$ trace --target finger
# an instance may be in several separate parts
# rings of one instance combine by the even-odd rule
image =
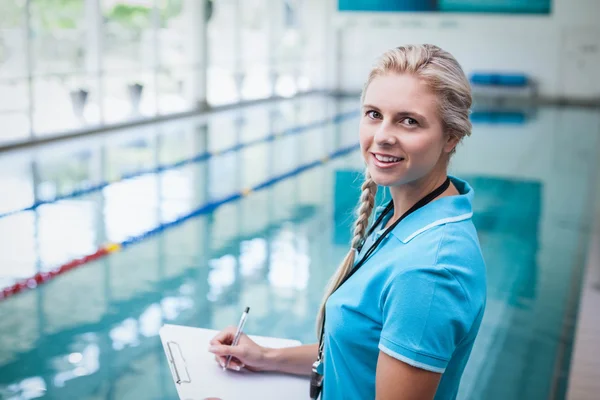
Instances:
[[[231,370],[238,371],[240,371],[244,366],[242,363],[235,359],[232,359],[229,363],[229,364],[227,368]]]
[[[239,370],[245,367],[245,366],[246,365],[236,358],[232,357],[229,363],[228,368],[229,369]],[[227,363],[227,357],[225,356],[219,356],[215,355],[215,361],[223,368]],[[235,368],[239,366],[239,369]]]
[[[235,358],[232,358],[229,363],[228,365],[228,369],[239,371],[246,366],[245,365],[245,364]],[[227,363],[227,357],[217,356],[213,357],[221,367],[224,367]]]
[[[226,362],[226,357],[219,356],[215,355],[215,360],[221,367],[225,367],[224,366]]]
[[[209,348],[209,352],[219,356],[228,356],[230,355],[234,357],[239,357],[242,353],[242,349],[241,351],[240,346],[218,345],[211,345]]]
[[[230,344],[233,340],[235,333],[236,328],[232,326],[230,326],[220,332],[211,339],[210,344],[213,345],[226,344]]]
[[[224,335],[219,335],[219,336],[212,339],[209,343],[212,345],[221,345],[225,344],[227,345],[232,343],[234,336],[233,334],[222,334]]]

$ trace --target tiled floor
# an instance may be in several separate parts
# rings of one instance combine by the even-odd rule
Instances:
[[[575,341],[572,357],[567,400],[595,400],[600,399],[600,313],[598,309],[600,302],[600,192],[596,196],[595,209],[595,222],[593,232],[590,239],[589,252],[583,279]]]

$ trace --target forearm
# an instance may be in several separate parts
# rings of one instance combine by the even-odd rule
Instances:
[[[269,362],[267,363],[271,366],[270,370],[280,372],[299,375],[310,376],[312,368],[312,364],[316,361],[318,354],[318,344],[313,344],[309,345],[306,345],[294,347],[273,349],[268,349],[266,355]]]

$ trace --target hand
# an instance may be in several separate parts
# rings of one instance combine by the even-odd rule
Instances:
[[[268,349],[257,344],[246,335],[242,333],[236,346],[231,346],[237,329],[235,326],[230,326],[217,334],[210,342],[209,351],[215,355],[215,359],[221,366],[225,365],[228,355],[232,356],[228,369],[239,371],[243,368],[253,371],[265,371],[271,369],[267,357]]]

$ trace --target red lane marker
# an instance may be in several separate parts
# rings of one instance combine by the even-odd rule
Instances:
[[[62,274],[75,269],[89,262],[97,260],[113,252],[117,251],[120,247],[114,244],[102,247],[95,252],[78,259],[72,260],[52,270],[44,272],[39,272],[29,278],[21,280],[10,286],[5,288],[0,291],[0,300],[2,300],[17,294],[25,290],[32,289]]]

